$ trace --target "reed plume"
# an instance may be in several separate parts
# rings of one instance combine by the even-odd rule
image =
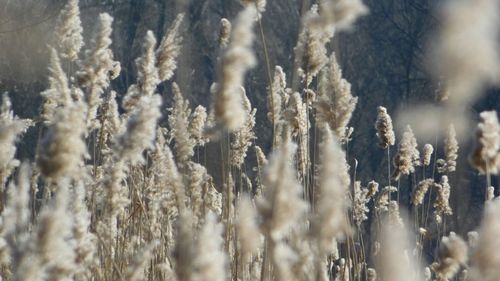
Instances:
[[[421,161],[421,165],[425,167],[426,166],[430,165],[432,153],[434,152],[434,149],[432,145],[430,144],[425,144],[423,148],[423,151]]]
[[[311,222],[310,234],[314,239],[316,254],[316,278],[324,275],[325,268],[321,268],[319,261],[324,261],[329,254],[335,252],[337,247],[337,239],[341,240],[351,233],[351,227],[347,218],[347,213],[349,206],[349,200],[346,198],[350,184],[349,167],[346,162],[344,152],[328,127],[324,127],[323,134],[323,139],[320,147],[321,153],[318,185],[318,189],[315,200],[315,213]]]
[[[485,111],[480,114],[481,120],[477,127],[476,134],[476,146],[470,158],[471,164],[482,174],[498,174],[500,163],[500,126],[496,111]]]
[[[180,12],[176,17],[174,21],[165,35],[162,39],[156,51],[156,58],[159,77],[160,81],[166,81],[171,79],[177,67],[176,60],[180,53],[182,45],[183,38],[180,33],[181,32],[180,27],[182,23],[184,18],[184,14]]]
[[[70,61],[75,61],[78,57],[80,50],[84,45],[82,33],[83,29],[81,25],[79,5],[79,0],[69,0],[59,14],[55,28],[55,41],[57,45],[62,57],[67,59]]]
[[[445,159],[437,159],[437,166],[438,172],[443,173],[450,173],[455,171],[457,165],[456,161],[458,157],[458,152],[459,148],[457,139],[456,138],[456,132],[453,124],[450,124],[448,128],[447,133],[445,140]]]
[[[331,129],[341,141],[345,141],[347,134],[347,127],[357,103],[358,98],[352,96],[350,83],[342,77],[342,72],[333,52],[328,62],[328,66],[321,72],[317,101],[315,102],[316,116],[319,125],[328,124]]]
[[[87,90],[86,100],[88,105],[87,116],[87,122],[90,130],[99,124],[95,122],[98,107],[102,105],[102,100],[101,96],[105,89],[109,87],[110,81],[118,77],[121,70],[120,63],[114,60],[112,51],[110,48],[112,42],[111,38],[113,18],[107,13],[101,13],[99,17],[96,29],[94,32],[89,49],[85,51],[85,56],[84,60],[80,62],[80,70],[75,73],[79,85]]]
[[[195,143],[195,145],[199,146],[203,146],[209,141],[205,133],[205,129],[207,126],[207,117],[208,119],[206,108],[200,105],[198,105],[193,112],[190,117],[189,127],[188,130]]]
[[[232,26],[229,20],[225,18],[222,18],[220,22],[219,36],[218,40],[219,46],[221,49],[225,49],[229,43],[231,34]]]
[[[159,73],[155,63],[157,63],[155,50],[156,44],[156,39],[152,31],[149,30],[146,34],[143,45],[143,55],[135,61],[137,68],[137,82],[129,87],[126,94],[123,99],[122,106],[129,112],[134,110],[142,96],[152,96],[155,92],[157,86],[160,82]]]
[[[83,102],[75,102],[63,107],[59,108],[54,117],[53,123],[41,141],[38,153],[37,163],[43,175],[47,178],[56,181],[60,180],[65,177],[76,178],[82,176],[81,166],[83,165],[83,159],[87,153],[87,148],[83,138],[86,126],[84,121],[86,106]]]
[[[360,181],[356,181],[353,186],[354,186],[352,213],[353,219],[357,226],[359,228],[363,222],[368,219],[367,215],[369,212],[368,204],[371,198],[368,196],[369,190],[365,188],[362,188]]]
[[[282,118],[281,114],[284,108],[288,101],[288,95],[286,92],[286,75],[283,70],[280,66],[276,66],[275,69],[273,80],[271,87],[267,90],[267,103],[268,111],[267,116],[270,121],[275,128],[277,123]]]
[[[59,56],[56,50],[52,48],[51,53],[49,69],[49,85],[48,89],[40,93],[43,99],[43,103],[41,115],[42,119],[46,125],[50,125],[53,121],[53,119],[58,107],[68,105],[71,101],[71,88],[70,90],[68,79],[66,74],[62,68]]]
[[[242,99],[246,116],[244,124],[239,129],[235,131],[233,135],[233,139],[231,143],[231,165],[240,168],[244,161],[247,154],[248,149],[252,144],[253,141],[257,138],[254,132],[256,108],[252,108],[251,104],[246,95],[245,90],[241,87],[241,99]]]
[[[381,252],[376,261],[377,267],[377,273],[381,276],[380,280],[390,281],[411,280],[422,280],[421,275],[422,270],[411,254],[410,236],[407,230],[402,225],[402,223],[391,223],[390,215],[388,218],[381,223],[382,229],[378,236],[381,240]],[[394,264],[398,264],[398,266],[391,266]],[[398,205],[393,201],[396,207]]]
[[[184,99],[178,85],[174,82],[172,85],[172,90],[174,95],[173,102],[173,107],[170,109],[171,113],[168,118],[168,122],[171,130],[170,132],[175,141],[175,153],[177,162],[181,166],[185,165],[190,158],[194,155],[194,147],[196,144],[189,131],[189,119],[191,112],[188,101]]]
[[[227,258],[226,254],[223,250],[224,241],[222,236],[223,230],[222,224],[218,223],[216,215],[208,211],[204,224],[199,233],[197,244],[196,254],[192,265],[196,271],[196,275],[194,280],[217,281],[226,279],[226,270]]]
[[[385,107],[379,106],[378,109],[378,113],[376,122],[375,127],[377,131],[377,136],[379,140],[379,146],[384,149],[395,144],[395,136],[392,123],[392,120]]]
[[[303,80],[303,82],[307,87],[326,64],[328,60],[326,46],[325,46],[333,37],[335,29],[333,25],[329,24],[326,26],[316,24],[319,17],[317,5],[313,5],[303,18],[302,30],[300,31],[298,41],[296,46],[294,49],[296,64],[298,68],[298,72]]]
[[[322,20],[326,23],[330,22],[334,24],[336,28],[340,30],[345,29],[350,29],[357,18],[364,15],[368,13],[368,9],[366,5],[365,6],[361,0],[321,0],[319,5],[320,9],[320,13],[322,16]]]
[[[408,175],[414,171],[415,160],[419,159],[419,151],[418,153],[415,137],[411,128],[407,126],[400,143],[398,152],[394,158],[393,163],[395,170],[392,176],[393,180],[398,180],[401,175]]]
[[[157,121],[161,115],[160,111],[161,97],[157,95],[145,96],[140,99],[136,109],[127,121],[126,130],[116,137],[115,141],[114,148],[118,157],[124,161],[130,161],[132,164],[144,162],[143,151],[146,149],[153,149],[157,123]]]
[[[16,144],[19,140],[20,136],[28,129],[32,122],[28,119],[21,119],[14,115],[11,102],[7,94],[2,95],[2,103],[0,107],[0,132],[2,132],[0,138],[0,155],[3,155],[0,158],[0,181],[1,189],[2,191],[8,178],[16,167],[18,167],[20,163],[15,157],[17,149]]]
[[[265,0],[240,0],[241,3],[246,6],[252,6],[256,7],[256,8],[259,13],[259,14],[264,12],[266,7],[267,1]]]
[[[438,224],[441,223],[444,215],[449,215],[453,214],[452,210],[449,204],[449,200],[451,188],[448,182],[448,176],[443,175],[440,182],[433,184],[437,191],[437,196],[433,206],[435,208],[434,213],[435,219]]]
[[[248,70],[256,65],[256,60],[251,48],[254,39],[254,35],[252,31],[256,16],[256,9],[252,6],[246,6],[239,14],[231,34],[231,40],[221,59],[218,85],[216,88],[214,107],[215,118],[219,125],[231,131],[236,130],[243,126],[246,120],[246,115],[243,107],[239,90],[243,84],[245,74]]]
[[[433,187],[434,183],[433,179],[428,178],[419,182],[412,196],[412,203],[415,207],[422,204],[426,194],[429,189]]]
[[[465,265],[467,261],[468,257],[468,250],[467,245],[463,239],[458,236],[453,232],[451,232],[448,237],[444,236],[442,237],[440,245],[438,252],[438,261],[432,264],[432,269],[436,274],[436,281],[447,281],[452,278],[457,274],[459,270],[461,265]]]
[[[468,236],[477,236],[469,240],[477,240],[471,244],[476,246],[472,248],[472,265],[468,272],[468,276],[467,280],[476,281],[492,281],[497,279],[500,273],[499,271],[500,265],[500,256],[497,250],[500,247],[498,237],[500,230],[500,223],[498,214],[500,211],[500,201],[496,200],[487,203],[484,211],[483,218],[480,228],[477,234]]]

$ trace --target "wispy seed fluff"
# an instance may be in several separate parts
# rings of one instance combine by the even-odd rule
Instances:
[[[422,204],[426,194],[430,187],[431,188],[434,184],[434,180],[429,178],[424,180],[420,181],[415,190],[412,197],[412,203],[415,207]]]
[[[281,66],[276,66],[275,69],[273,81],[271,87],[268,91],[267,97],[268,115],[267,113],[268,120],[272,122],[272,125],[276,127],[276,123],[282,118],[281,113],[285,105],[288,101],[288,95],[286,92],[286,75],[283,70]]]
[[[448,173],[450,172],[454,172],[456,169],[456,165],[457,165],[456,161],[458,157],[458,153],[459,147],[458,142],[456,138],[456,134],[455,129],[453,124],[450,124],[448,128],[447,135],[445,139],[445,146],[446,164],[446,168]]]
[[[156,39],[152,31],[148,30],[144,39],[142,56],[135,60],[137,68],[137,83],[132,85],[128,88],[127,92],[122,101],[122,106],[129,112],[135,108],[141,96],[153,96],[157,86],[160,82],[158,70],[156,66],[156,56],[155,51],[156,43]]]
[[[392,120],[385,107],[379,106],[377,110],[378,110],[377,121],[376,119],[375,127],[377,131],[377,136],[379,140],[379,146],[384,149],[395,144],[395,136],[392,123]]]
[[[451,208],[449,204],[449,200],[451,188],[448,182],[448,176],[443,175],[439,184],[435,183],[434,186],[437,191],[437,196],[433,205],[434,209],[434,215],[437,223],[440,224],[444,215],[450,215],[453,213]]]
[[[370,197],[374,197],[379,191],[379,184],[373,180],[369,182],[367,187],[368,191],[367,196]]]
[[[61,52],[61,56],[71,61],[75,61],[78,57],[78,53],[84,44],[82,35],[83,29],[81,25],[80,15],[80,11],[78,6],[79,2],[78,0],[69,0],[60,13],[58,17],[55,29],[55,42],[58,46],[58,50]]]
[[[236,224],[238,236],[239,241],[243,256],[248,257],[253,254],[257,252],[261,245],[261,235],[258,226],[256,218],[257,218],[257,214],[255,209],[250,198],[243,196],[240,200],[237,206],[237,215]]]
[[[243,164],[247,154],[248,148],[252,145],[252,141],[257,138],[254,133],[255,119],[256,109],[251,107],[251,104],[247,97],[243,88],[241,88],[241,96],[244,105],[246,117],[246,121],[241,128],[234,132],[233,139],[231,143],[231,165],[239,168]]]
[[[188,129],[191,136],[195,142],[196,145],[200,146],[204,146],[208,139],[205,135],[205,130],[207,119],[207,112],[205,107],[198,105],[195,109],[191,116]]]
[[[196,272],[196,276],[193,280],[217,281],[226,280],[226,272],[227,256],[223,249],[224,240],[222,236],[223,231],[223,227],[221,223],[217,222],[217,216],[210,212],[208,212],[205,219],[205,223],[201,229],[198,237],[196,254],[192,264]]]
[[[244,82],[245,73],[251,68],[256,65],[256,60],[252,48],[254,37],[252,30],[255,21],[256,13],[255,7],[251,6],[247,6],[244,10],[240,12],[236,20],[236,23],[232,32],[231,41],[228,47],[225,51],[221,59],[218,85],[216,89],[214,107],[215,118],[219,125],[231,131],[236,130],[243,126],[246,120],[246,116],[239,91]]]
[[[168,145],[164,145],[163,149],[164,149],[165,156],[164,169],[165,173],[160,184],[167,187],[165,196],[163,204],[167,207],[168,212],[171,212],[172,217],[176,215],[181,213],[185,208],[186,204],[186,197],[185,188],[182,176],[179,172],[176,164],[173,158],[173,155]],[[209,199],[210,197],[208,193],[205,193],[205,201],[210,201]],[[191,222],[193,219],[193,214],[190,214],[191,218]]]
[[[421,165],[426,166],[430,165],[431,159],[432,154],[434,150],[433,146],[430,144],[425,144],[423,148],[422,158],[421,161]]]
[[[23,163],[20,168],[16,185],[10,184],[7,195],[6,205],[2,215],[2,226],[1,237],[7,244],[7,245],[11,259],[11,270],[15,272],[20,264],[23,257],[28,255],[27,251],[29,246],[29,240],[30,210],[30,187],[29,178],[31,173],[29,164]]]
[[[395,170],[392,176],[393,180],[398,180],[401,175],[408,175],[414,171],[414,164],[415,158],[419,159],[421,157],[417,157],[417,153],[419,154],[414,134],[409,125],[407,128],[403,135],[400,143],[398,152],[394,158],[393,163]]]
[[[57,108],[69,104],[71,101],[71,91],[66,73],[62,69],[60,60],[57,52],[55,49],[51,49],[51,55],[49,67],[49,88],[41,93],[43,99],[43,103],[41,116],[45,124],[48,125],[52,123],[54,118],[55,113]]]
[[[81,179],[75,184],[71,194],[72,198],[70,207],[72,212],[71,214],[74,225],[72,231],[75,243],[75,249],[76,259],[80,265],[76,270],[75,275],[75,281],[85,280],[89,273],[90,274],[92,266],[95,261],[95,255],[97,248],[96,238],[95,234],[90,231],[91,223],[91,214],[86,204],[86,187]]]
[[[195,235],[193,227],[193,220],[192,215],[189,211],[185,211],[180,213],[179,218],[176,223],[177,232],[176,230],[175,248],[173,254],[174,259],[175,257],[175,269],[178,280],[183,281],[195,280],[195,269],[193,266],[193,262],[196,258],[197,255],[196,250],[197,250],[194,244],[194,239]]]
[[[376,281],[377,279],[377,274],[376,270],[372,268],[368,268],[367,271],[367,281]]]
[[[145,96],[140,99],[136,111],[131,115],[127,121],[126,131],[117,136],[116,143],[115,143],[117,154],[123,161],[130,161],[132,164],[144,162],[144,158],[142,154],[144,150],[149,148],[153,149],[156,129],[157,121],[161,115],[160,111],[161,97],[157,95]]]
[[[333,238],[341,238],[350,232],[350,226],[347,220],[347,213],[349,205],[347,198],[346,200],[348,190],[350,185],[350,177],[348,171],[349,168],[345,159],[345,154],[329,129],[325,127],[320,150],[321,161],[316,208],[316,214],[312,224],[311,231],[319,243],[319,249],[323,249],[328,252],[334,250]]]
[[[226,48],[229,42],[232,28],[232,26],[229,20],[225,18],[222,18],[220,22],[219,36],[219,40],[218,38],[220,48]]]
[[[82,173],[83,158],[86,155],[87,147],[83,139],[86,127],[84,119],[86,107],[83,102],[75,102],[59,109],[55,116],[53,123],[41,141],[38,153],[37,163],[40,168],[41,173],[46,177],[56,181],[66,177],[74,177]]]
[[[448,237],[444,236],[442,237],[438,252],[438,258],[437,262],[433,263],[431,267],[436,274],[437,281],[446,281],[453,278],[457,274],[459,270],[461,265],[465,265],[468,259],[468,249],[467,245],[463,239],[458,236],[453,232],[451,232]]]
[[[382,189],[382,190],[378,195],[375,202],[375,209],[377,212],[384,211],[389,211],[388,207],[391,193],[399,191],[396,187],[392,186],[387,186]]]
[[[475,246],[471,255],[472,265],[469,271],[469,275],[467,280],[476,281],[493,281],[498,280],[498,276],[500,276],[500,254],[498,250],[500,247],[500,239],[498,239],[500,232],[500,216],[498,215],[500,212],[500,200],[495,200],[487,202],[479,232],[479,237],[477,238],[477,233],[472,235]]]
[[[346,138],[347,125],[351,118],[356,106],[358,98],[351,95],[351,84],[342,77],[342,72],[333,53],[330,57],[328,66],[321,72],[318,95],[315,105],[316,111],[316,117],[320,124],[328,124],[331,130],[336,133],[337,137],[342,141]]]
[[[323,20],[327,22],[333,22],[336,28],[341,29],[345,29],[350,28],[357,18],[364,15],[368,13],[368,10],[361,0],[324,0],[319,2],[320,4],[320,10]]]
[[[159,246],[160,242],[155,240],[141,247],[140,251],[134,255],[129,265],[123,280],[130,281],[137,281],[144,280],[146,276],[145,275],[145,270],[149,265],[150,261],[154,256],[154,250]]]
[[[168,121],[172,135],[175,140],[175,155],[179,165],[183,166],[194,154],[193,149],[195,145],[195,141],[191,137],[189,130],[189,117],[190,115],[189,102],[183,98],[182,94],[177,84],[173,82],[172,89],[174,95],[173,106]]]
[[[324,26],[316,24],[319,17],[317,5],[313,5],[309,11],[308,11],[303,20],[303,26],[299,36],[297,44],[294,50],[299,73],[303,79],[305,85],[309,85],[313,79],[325,65],[328,60],[326,46],[325,46],[332,38],[334,34],[334,26],[330,24]]]
[[[297,137],[299,141],[299,148],[297,157],[298,159],[298,166],[299,178],[301,181],[306,174],[310,165],[310,160],[308,156],[309,148],[309,140],[307,136],[308,130],[310,128],[308,115],[307,114],[307,105],[302,99],[299,93],[297,92],[290,96],[289,102],[286,110],[284,113],[284,117],[288,124],[284,129],[287,130],[291,129],[291,135]],[[288,132],[283,132],[286,134]]]
[[[498,73],[500,69],[498,63],[500,59],[498,47],[499,23],[499,3],[495,0],[482,0],[476,1],[464,0],[446,2],[440,14],[442,28],[434,47],[432,59],[432,68],[435,72],[436,77],[445,77],[447,86],[451,95],[448,102],[457,105],[466,103],[474,99],[480,87],[485,83],[499,80]]]
[[[246,6],[253,6],[257,8],[257,10],[259,13],[263,13],[265,11],[266,5],[266,0],[240,0],[241,3]]]
[[[291,227],[296,224],[303,215],[307,209],[307,205],[302,198],[301,185],[297,182],[292,164],[292,160],[296,150],[296,146],[288,139],[278,150],[274,152],[265,170],[264,177],[264,183],[267,195],[260,198],[257,205],[259,213],[263,219],[263,226],[266,234],[275,241],[280,240],[287,235]]]
[[[500,167],[500,126],[496,111],[485,111],[480,114],[481,120],[477,127],[476,136],[476,146],[473,153],[470,158],[471,164],[482,174],[497,174]]]
[[[52,205],[48,205],[41,213],[38,221],[37,228],[34,233],[33,242],[36,245],[33,250],[37,253],[39,259],[47,274],[47,280],[68,280],[74,272],[76,268],[75,260],[74,243],[72,235],[73,222],[71,214],[68,207],[70,200],[68,186],[62,185],[59,188]]]
[[[410,235],[404,227],[400,224],[395,225],[390,222],[391,218],[388,218],[381,223],[382,230],[378,235],[381,242],[381,246],[380,255],[377,256],[376,262],[378,275],[381,275],[379,280],[390,281],[394,281],[409,280],[413,281],[422,280],[421,275],[422,270],[411,254],[412,245],[410,243],[412,240]],[[397,202],[393,202],[397,207]]]
[[[112,138],[119,132],[122,122],[118,110],[118,105],[116,99],[116,92],[110,91],[105,100],[102,106],[102,115],[100,127],[101,133],[100,139],[107,148],[112,143]]]
[[[31,122],[26,119],[20,119],[15,116],[11,108],[11,102],[7,94],[4,94],[2,98],[2,103],[0,107],[0,156],[0,190],[3,190],[4,184],[12,172],[13,169],[19,165],[19,161],[15,159],[16,149],[16,143],[20,135],[21,134],[26,131]]]
[[[109,48],[112,42],[111,38],[113,17],[106,13],[100,14],[96,29],[93,35],[90,48],[85,53],[85,58],[81,63],[80,69],[76,74],[79,85],[87,89],[87,93],[86,98],[88,106],[87,118],[87,122],[91,122],[95,121],[97,109],[101,105],[102,101],[101,95],[109,85],[111,80],[117,78],[121,70],[120,63],[114,60],[112,50]],[[88,124],[94,126],[97,124]]]
[[[487,189],[486,198],[487,201],[495,199],[495,188],[493,186],[489,186]]]
[[[181,46],[183,38],[180,33],[180,27],[182,23],[184,16],[183,12],[182,14],[178,14],[176,18],[167,32],[160,43],[159,47],[156,51],[156,57],[159,74],[159,78],[162,82],[171,79],[177,66],[176,60],[179,55],[181,50]]]
[[[206,196],[204,188],[209,180],[210,176],[208,175],[205,167],[199,164],[193,162],[189,162],[184,169],[184,173],[189,176],[185,177],[185,182],[187,198],[189,198],[190,207],[194,216],[194,221],[196,225],[203,220],[205,215],[206,210],[204,208],[204,200]]]
[[[368,196],[369,190],[361,187],[361,181],[356,181],[354,184],[353,204],[352,209],[352,214],[354,221],[359,228],[363,222],[368,219],[367,215],[369,212],[368,204],[371,198]]]

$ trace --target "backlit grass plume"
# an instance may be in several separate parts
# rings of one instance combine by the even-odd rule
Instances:
[[[252,44],[254,39],[254,35],[252,30],[257,14],[254,6],[247,6],[240,12],[232,29],[230,43],[221,58],[221,62],[219,68],[219,80],[214,97],[214,106],[215,118],[218,124],[231,131],[237,130],[245,123],[246,115],[239,92],[240,88],[244,83],[244,78],[247,71],[257,64],[252,48]]]
[[[357,103],[358,98],[351,95],[351,84],[342,77],[342,72],[333,53],[330,57],[328,67],[322,72],[319,85],[319,89],[315,104],[316,112],[316,117],[320,125],[324,124],[328,124],[330,128],[342,142],[347,136],[347,127]]]
[[[482,174],[497,174],[500,167],[500,126],[496,111],[485,111],[480,114],[481,121],[478,125],[476,133],[476,146],[470,160],[472,165]]]
[[[181,33],[180,27],[182,23],[184,18],[184,14],[180,13],[182,14],[178,14],[171,26],[161,41],[156,52],[156,58],[159,74],[159,80],[164,81],[171,79],[177,67],[176,59],[179,55],[181,50],[181,46],[183,38],[180,33]]]
[[[82,33],[83,33],[83,29],[81,25],[79,5],[79,0],[68,0],[68,1],[58,16],[57,23],[55,29],[55,42],[62,57],[74,62],[78,57],[80,50],[84,45]]]

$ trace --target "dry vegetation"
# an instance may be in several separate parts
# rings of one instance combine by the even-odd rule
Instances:
[[[378,280],[391,281],[414,280],[498,280],[500,273],[500,202],[495,199],[491,179],[500,169],[500,128],[496,111],[482,112],[477,130],[477,147],[470,153],[473,166],[486,177],[484,221],[480,229],[464,239],[447,228],[446,219],[454,213],[448,201],[453,190],[448,181],[456,172],[459,146],[454,124],[442,129],[447,135],[440,143],[419,145],[411,126],[397,137],[388,110],[381,105],[373,119],[379,148],[385,150],[390,161],[385,175],[373,175],[374,181],[363,183],[356,178],[357,165],[347,165],[353,156],[346,154],[353,130],[348,124],[357,103],[335,57],[326,46],[335,33],[351,27],[368,9],[358,0],[318,1],[303,18],[301,32],[295,50],[295,68],[287,71],[276,65],[274,73],[269,73],[268,109],[269,125],[273,132],[271,153],[267,155],[255,143],[255,113],[244,89],[245,73],[258,63],[253,51],[254,32],[266,7],[266,0],[242,0],[242,10],[234,20],[221,19],[218,78],[208,91],[214,96],[211,107],[192,107],[174,81],[177,58],[182,51],[182,30],[183,14],[179,14],[161,41],[150,32],[144,34],[142,55],[136,60],[137,80],[125,93],[115,93],[109,82],[119,76],[121,69],[110,48],[113,18],[107,14],[100,14],[89,46],[84,46],[77,0],[69,0],[58,19],[50,59],[48,88],[42,93],[43,103],[39,117],[34,120],[19,119],[13,114],[8,96],[4,95],[0,111],[0,185],[0,260],[2,280],[263,280]],[[497,3],[493,0],[459,0],[445,7],[443,31],[436,47],[438,72],[447,88],[439,93],[438,104],[442,116],[451,118],[473,99],[485,82],[498,80],[496,52],[492,47],[497,29]],[[28,127],[36,125],[40,133],[35,161],[22,163],[16,159],[16,144]],[[221,155],[219,183],[207,172],[206,145],[213,142]],[[463,24],[456,19],[483,13],[478,24],[469,23],[466,32],[478,40],[469,40],[467,48],[456,42]],[[173,106],[165,110],[156,87],[162,83],[171,87]],[[402,191],[401,177],[410,177],[410,197]],[[437,157],[437,147],[444,147],[443,158]],[[255,153],[254,161],[247,160],[248,153]],[[469,52],[483,52],[487,59]],[[381,187],[376,181],[393,183]]]

